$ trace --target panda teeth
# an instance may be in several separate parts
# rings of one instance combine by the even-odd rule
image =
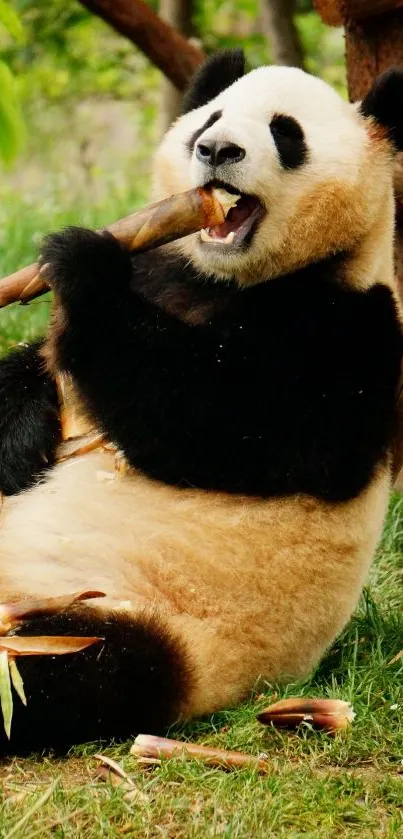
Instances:
[[[206,229],[201,229],[200,234],[202,241],[207,243],[222,244],[228,245],[232,243],[235,237],[235,231],[230,231],[225,238],[221,238],[213,237],[209,234],[209,228]]]

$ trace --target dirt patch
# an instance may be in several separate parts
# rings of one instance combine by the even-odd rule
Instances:
[[[64,789],[73,789],[81,787],[95,780],[95,773],[96,761],[92,757],[74,758],[56,759],[45,758],[33,759],[13,759],[0,763],[0,786],[5,794],[12,794],[23,785],[29,792],[34,788],[38,790],[38,786],[48,785],[58,777]]]

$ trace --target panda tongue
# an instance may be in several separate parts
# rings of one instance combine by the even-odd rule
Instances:
[[[249,218],[253,211],[259,207],[259,203],[258,199],[252,196],[241,196],[236,206],[230,209],[225,221],[221,224],[214,227],[209,228],[209,234],[211,238],[225,239],[228,234],[232,232],[237,232],[244,222]]]

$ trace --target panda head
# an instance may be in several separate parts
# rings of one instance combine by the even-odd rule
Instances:
[[[403,91],[403,71],[395,70],[383,75],[361,104],[348,104],[323,81],[296,68],[268,66],[244,73],[244,58],[241,49],[217,53],[202,66],[184,98],[183,114],[167,133],[156,155],[154,182],[156,200],[194,187],[217,185],[241,196],[223,225],[185,238],[174,245],[203,274],[248,284],[279,276],[337,253],[355,256],[355,275],[358,283],[364,274],[373,276],[382,251],[392,267],[393,209],[392,174],[393,151],[403,148],[403,114],[399,105]]]

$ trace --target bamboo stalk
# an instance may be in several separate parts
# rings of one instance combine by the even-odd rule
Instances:
[[[221,189],[213,189],[195,188],[153,204],[141,210],[111,224],[106,229],[131,251],[144,251],[197,232],[203,228],[216,226],[223,223],[229,210],[236,205],[237,197],[232,195]],[[44,274],[39,273],[39,264],[33,263],[0,280],[0,308],[18,301],[25,303],[46,292],[49,287]]]
[[[21,296],[24,290],[34,279],[37,275],[39,266],[36,262],[7,276],[0,281],[0,308],[21,300]],[[45,287],[44,291],[48,290]]]
[[[250,767],[255,768],[259,771],[268,772],[268,763],[266,759],[260,756],[249,755],[244,753],[202,746],[195,744],[149,735],[140,734],[136,738],[131,748],[130,753],[141,758],[168,758],[177,757],[187,759],[196,759],[201,760],[209,765],[232,769]]]

